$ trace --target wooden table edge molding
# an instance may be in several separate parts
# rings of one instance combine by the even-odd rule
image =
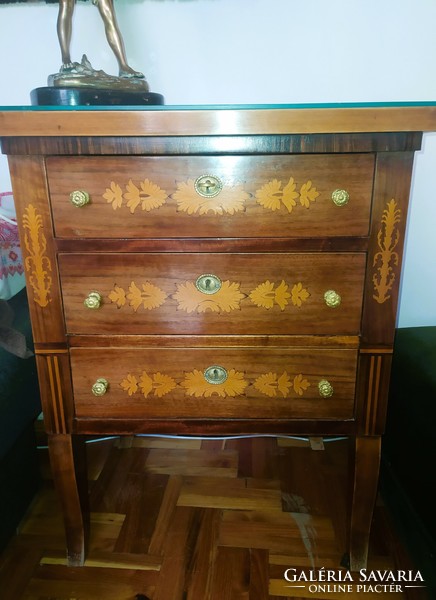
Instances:
[[[107,137],[115,135],[131,136],[224,135],[237,135],[336,133],[348,133],[418,131],[427,132],[436,130],[436,104],[428,103],[424,105],[384,106],[366,106],[342,105],[330,108],[285,106],[272,109],[236,107],[213,110],[201,107],[197,108],[163,107],[159,110],[147,108],[138,110],[134,107],[130,110],[75,110],[72,106],[65,110],[44,110],[42,106],[35,111],[31,108],[0,110],[0,136],[100,136]]]
[[[385,425],[404,240],[414,156],[421,148],[422,132],[436,131],[436,102],[399,104],[159,107],[147,108],[69,107],[57,110],[49,107],[0,107],[0,143],[8,158],[23,252],[45,423],[53,475],[63,509],[69,566],[83,566],[89,538],[89,514],[84,435],[96,433],[122,435],[150,432],[214,435],[243,432],[320,435],[347,434],[352,440],[348,472],[347,563],[353,572],[366,567],[372,516],[377,493],[382,437]],[[199,304],[222,289],[237,291],[216,300],[208,322]],[[81,311],[100,308],[104,310],[92,319]],[[231,308],[238,317],[222,325]],[[269,198],[279,192],[281,206]],[[152,189],[154,202],[143,201]],[[263,308],[271,311],[267,321]]]

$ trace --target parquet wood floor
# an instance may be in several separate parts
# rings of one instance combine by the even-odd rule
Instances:
[[[0,559],[0,599],[6,600],[263,600],[360,598],[368,599],[388,595],[398,600],[423,600],[427,597],[422,589],[405,589],[394,594],[352,591],[344,593],[337,589],[311,591],[307,582],[287,582],[283,574],[289,567],[308,574],[311,568],[338,569],[345,545],[347,441],[330,441],[320,450],[313,449],[307,441],[269,438],[233,440],[183,440],[137,437],[88,444],[92,518],[90,545],[85,568],[68,568],[65,563],[63,526],[56,495],[52,487],[46,453],[41,451],[41,467],[44,474],[44,484],[20,530]],[[413,567],[392,532],[384,507],[380,504],[376,508],[368,569],[409,569]],[[316,440],[311,444],[315,448],[321,446]]]

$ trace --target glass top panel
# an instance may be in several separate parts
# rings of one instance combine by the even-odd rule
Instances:
[[[31,112],[44,111],[145,111],[188,110],[192,111],[199,110],[229,110],[296,109],[335,109],[358,108],[386,108],[427,107],[436,107],[436,100],[434,101],[415,101],[393,102],[339,103],[320,103],[298,104],[231,104],[209,105],[163,105],[149,106],[110,105],[104,106],[100,105],[90,106],[81,105],[69,106],[50,105],[48,106],[41,105],[35,106],[30,105],[16,106],[0,106],[0,111],[27,111]]]

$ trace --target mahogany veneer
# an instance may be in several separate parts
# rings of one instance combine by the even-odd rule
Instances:
[[[23,249],[44,413],[54,476],[64,510],[69,564],[82,566],[86,550],[88,513],[83,434],[182,433],[200,434],[277,433],[317,435],[348,434],[354,441],[354,466],[350,474],[349,563],[353,570],[366,566],[369,533],[378,480],[381,436],[384,428],[408,199],[414,151],[420,149],[421,131],[435,128],[434,108],[315,109],[87,111],[7,111],[0,114],[2,149],[8,155]]]

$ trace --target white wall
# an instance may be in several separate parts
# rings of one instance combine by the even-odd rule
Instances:
[[[130,62],[134,68],[144,71],[152,90],[164,94],[167,104],[292,103],[436,100],[436,0],[237,0],[115,0],[120,27],[123,33]],[[436,325],[436,237],[435,233],[436,217],[436,134],[425,134],[423,150],[416,157],[398,326]],[[56,29],[57,6],[34,2],[25,5],[1,5],[0,10],[0,105],[28,105],[30,89],[46,85],[47,75],[58,71],[60,59]],[[110,73],[116,73],[116,63],[106,43],[98,10],[89,2],[79,2],[76,9],[72,59],[79,61],[85,52],[95,68],[101,68]],[[10,187],[4,157],[0,162],[0,192]]]

